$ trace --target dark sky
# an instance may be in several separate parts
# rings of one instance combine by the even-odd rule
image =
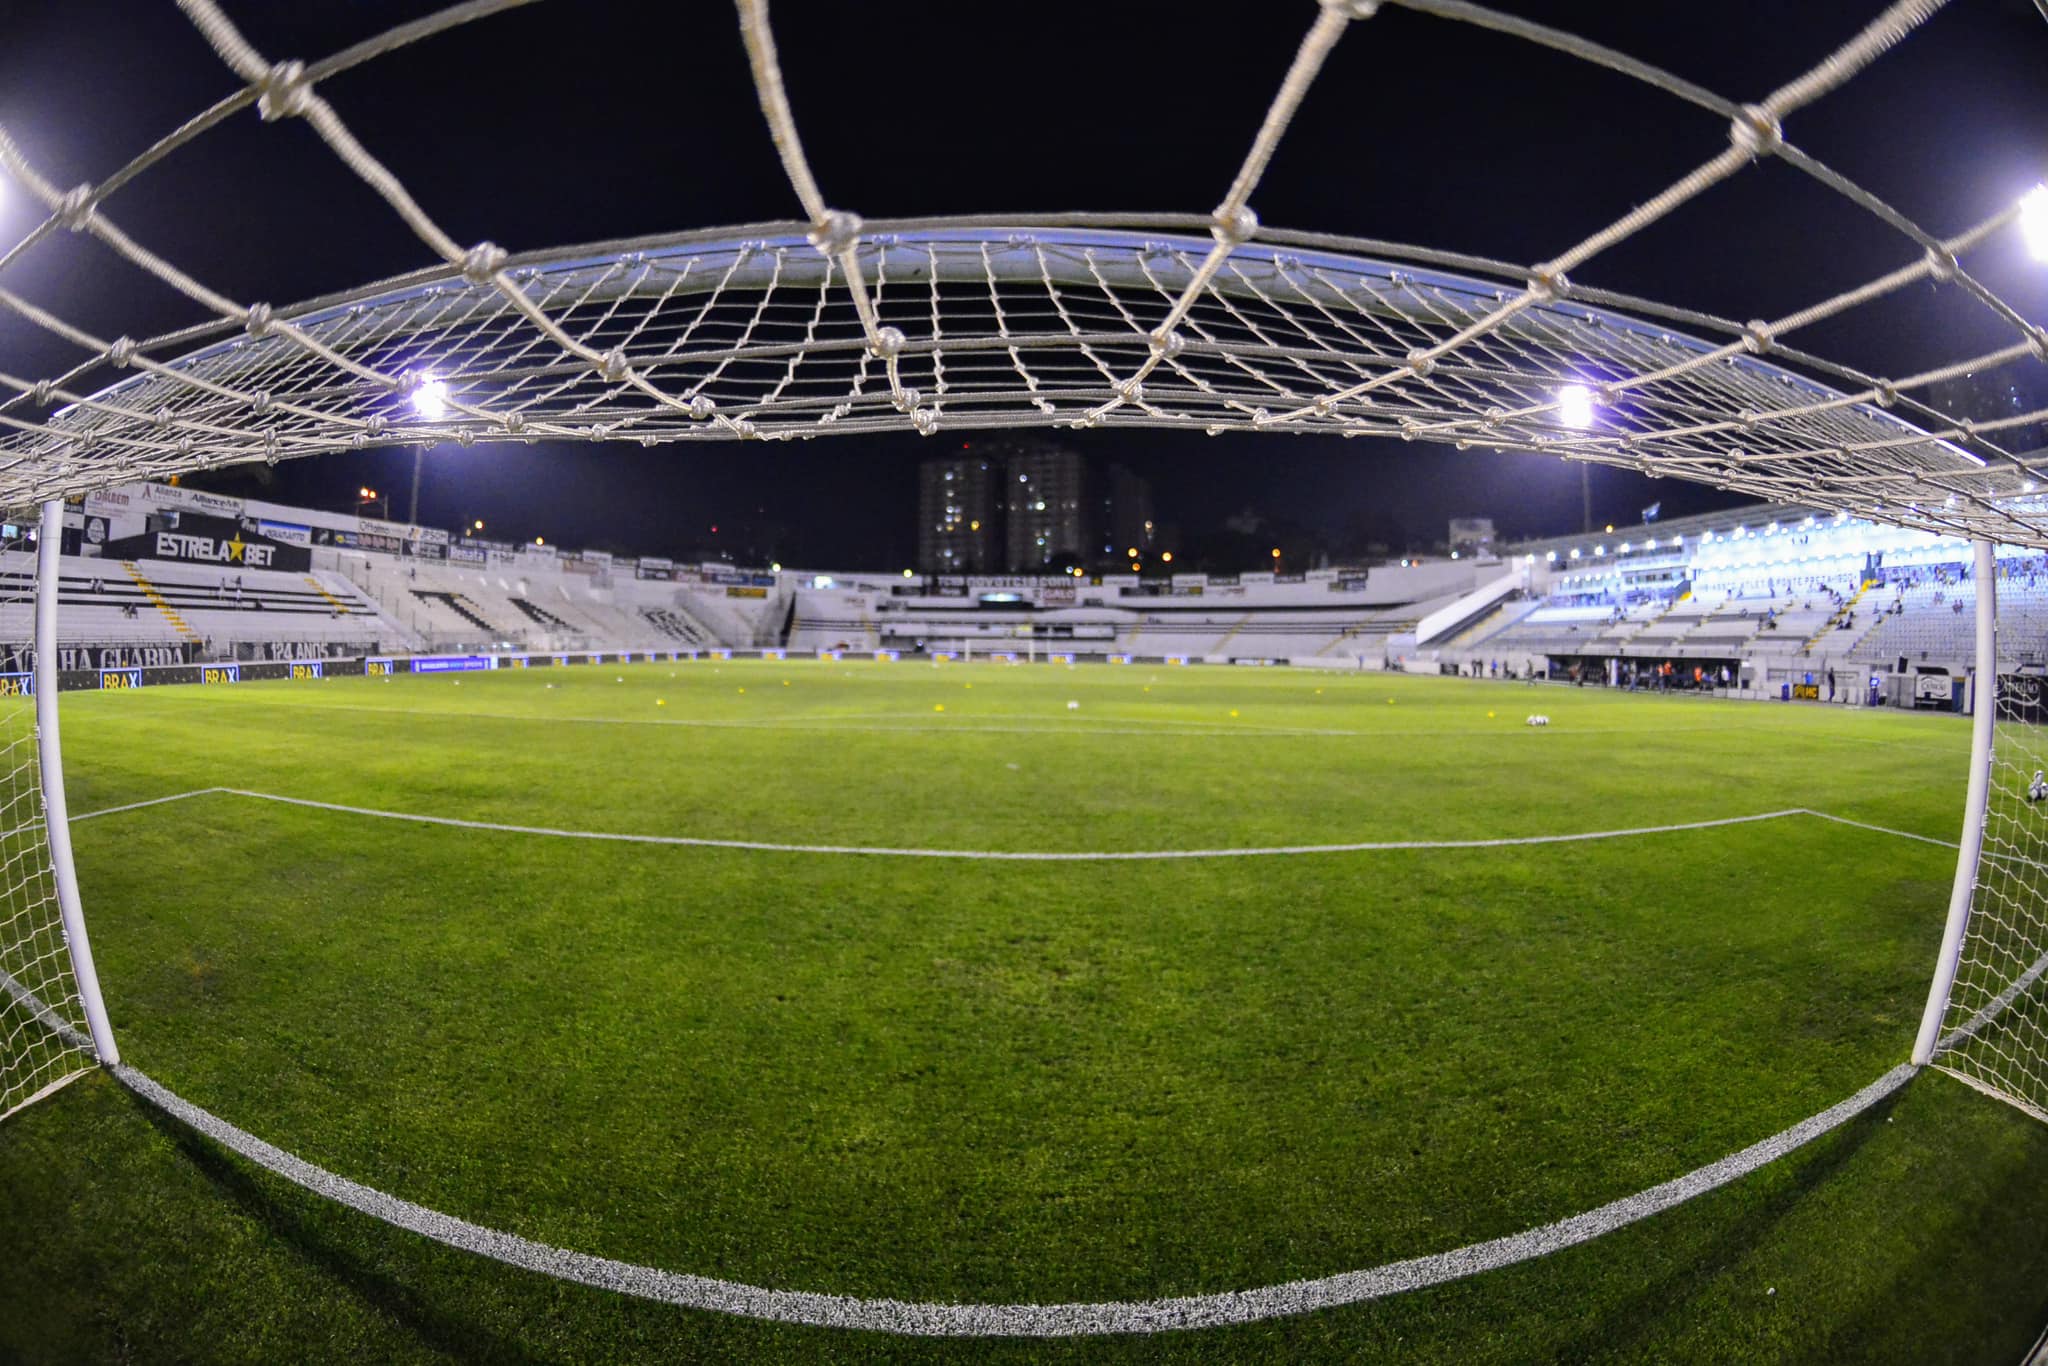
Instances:
[[[1314,9],[1309,0],[1242,4],[784,0],[772,12],[794,106],[828,201],[875,218],[916,213],[1055,210],[1206,211],[1225,189]],[[485,19],[334,79],[322,93],[455,238],[520,249],[795,216],[798,208],[772,153],[729,5],[557,0]],[[1267,225],[1367,235],[1525,262],[1545,258],[1608,222],[1726,145],[1718,119],[1616,75],[1484,30],[1387,7],[1340,43],[1252,202]],[[485,519],[493,532],[656,553],[695,546],[711,524],[761,518],[786,525],[791,561],[873,568],[905,563],[914,539],[914,464],[942,448],[909,434],[793,444],[637,448],[449,447],[429,454],[422,520]],[[1939,234],[1991,214],[2048,173],[2048,24],[2031,0],[1958,0],[1844,90],[1791,119],[1787,136]],[[107,216],[200,279],[238,298],[283,304],[429,264],[422,244],[296,120],[267,125],[247,111],[150,171],[108,202]],[[1566,531],[1578,522],[1577,472],[1552,461],[1376,442],[1104,431],[1080,442],[1153,478],[1162,516],[1198,533],[1245,504],[1341,538],[1428,544],[1453,514],[1493,515],[1511,533]],[[231,77],[171,5],[130,0],[0,3],[0,122],[57,184],[98,179],[234,86]],[[1738,318],[1775,316],[1913,259],[1912,248],[1792,170],[1766,161],[1575,273],[1576,280]],[[1753,99],[1808,67],[1877,12],[1878,0],[1716,0],[1713,4],[1504,1],[1506,11],[1572,29],[1736,98]],[[143,335],[198,319],[197,310],[85,238],[65,235],[0,272],[1,284],[105,334]],[[2011,340],[1955,292],[1924,287],[1799,336],[1802,347],[1876,372],[1899,373]],[[230,0],[228,11],[269,56],[316,58],[436,7],[393,0]],[[339,508],[364,481],[404,494],[409,451],[299,461],[277,469],[271,497]],[[1712,491],[1595,470],[1595,520],[1624,521],[1654,499],[1671,515],[1715,505]],[[1999,243],[1970,263],[2031,318],[2048,321],[2048,273]],[[0,369],[34,378],[71,363],[78,353],[9,317],[0,321]],[[8,186],[0,233],[13,241],[37,217]]]

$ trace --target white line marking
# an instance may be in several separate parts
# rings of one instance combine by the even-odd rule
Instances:
[[[923,1336],[968,1337],[1051,1337],[1142,1333],[1215,1327],[1300,1314],[1429,1287],[1533,1259],[1594,1239],[1734,1181],[1848,1121],[1899,1089],[1918,1069],[1903,1063],[1845,1100],[1733,1155],[1636,1194],[1538,1228],[1444,1252],[1357,1271],[1246,1290],[1149,1300],[1039,1305],[924,1303],[773,1289],[638,1265],[554,1247],[455,1218],[344,1178],[271,1145],[185,1100],[124,1063],[110,1070],[135,1094],[223,1146],[312,1192],[406,1231],[543,1275],[668,1304],[772,1321]]]
[[[1805,813],[1826,821],[1929,844],[1948,849],[1959,849],[1959,843],[1925,835],[1847,818],[1816,810],[1806,809]]]
[[[73,823],[159,805],[177,802],[192,798],[227,791],[219,787],[207,787],[158,797],[78,814],[71,817]]]
[[[1175,860],[1416,850],[1486,848],[1583,842],[1660,834],[1769,821],[1808,813],[1799,808],[1665,825],[1587,832],[1501,838],[1356,842],[1328,844],[1180,850],[1095,851],[1028,851],[964,850],[852,845],[821,845],[579,830],[482,821],[377,809],[228,787],[215,789],[225,794],[333,812],[474,830],[586,840],[785,853],[1001,861],[1062,862]]]
[[[1662,825],[1513,837],[1383,841],[1182,850],[1056,851],[959,850],[884,846],[806,844],[623,832],[593,831],[484,821],[365,807],[218,785],[81,814],[75,822],[212,794],[227,795],[343,814],[488,832],[595,841],[801,854],[1028,862],[1125,862],[1512,847],[1603,841],[1742,825],[1804,816],[1946,848],[1957,847],[1951,842],[1801,807]]]

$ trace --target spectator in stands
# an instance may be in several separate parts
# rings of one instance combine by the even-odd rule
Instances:
[[[104,584],[101,578],[96,575],[90,579],[90,591],[95,594],[104,594]]]
[[[1827,699],[1832,703],[1836,697],[1836,675],[1831,666],[1826,673]]]

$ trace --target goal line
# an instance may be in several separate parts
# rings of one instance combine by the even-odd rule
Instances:
[[[1842,1101],[1734,1154],[1638,1193],[1540,1227],[1442,1252],[1366,1269],[1238,1291],[1147,1300],[1045,1304],[961,1304],[872,1299],[764,1287],[624,1262],[549,1245],[447,1215],[337,1175],[266,1142],[172,1092],[130,1065],[112,1067],[115,1078],[137,1096],[222,1146],[313,1193],[399,1228],[499,1262],[559,1279],[657,1302],[775,1322],[934,1337],[1058,1337],[1149,1333],[1210,1328],[1291,1316],[1418,1290],[1528,1261],[1583,1244],[1729,1184],[1833,1131],[1895,1093],[1920,1070],[1903,1063]]]

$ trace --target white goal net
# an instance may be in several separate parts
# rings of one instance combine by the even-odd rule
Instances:
[[[36,563],[24,513],[0,527],[0,1118],[4,1118],[94,1066],[95,1058],[65,936],[45,820],[34,700],[30,683]]]

